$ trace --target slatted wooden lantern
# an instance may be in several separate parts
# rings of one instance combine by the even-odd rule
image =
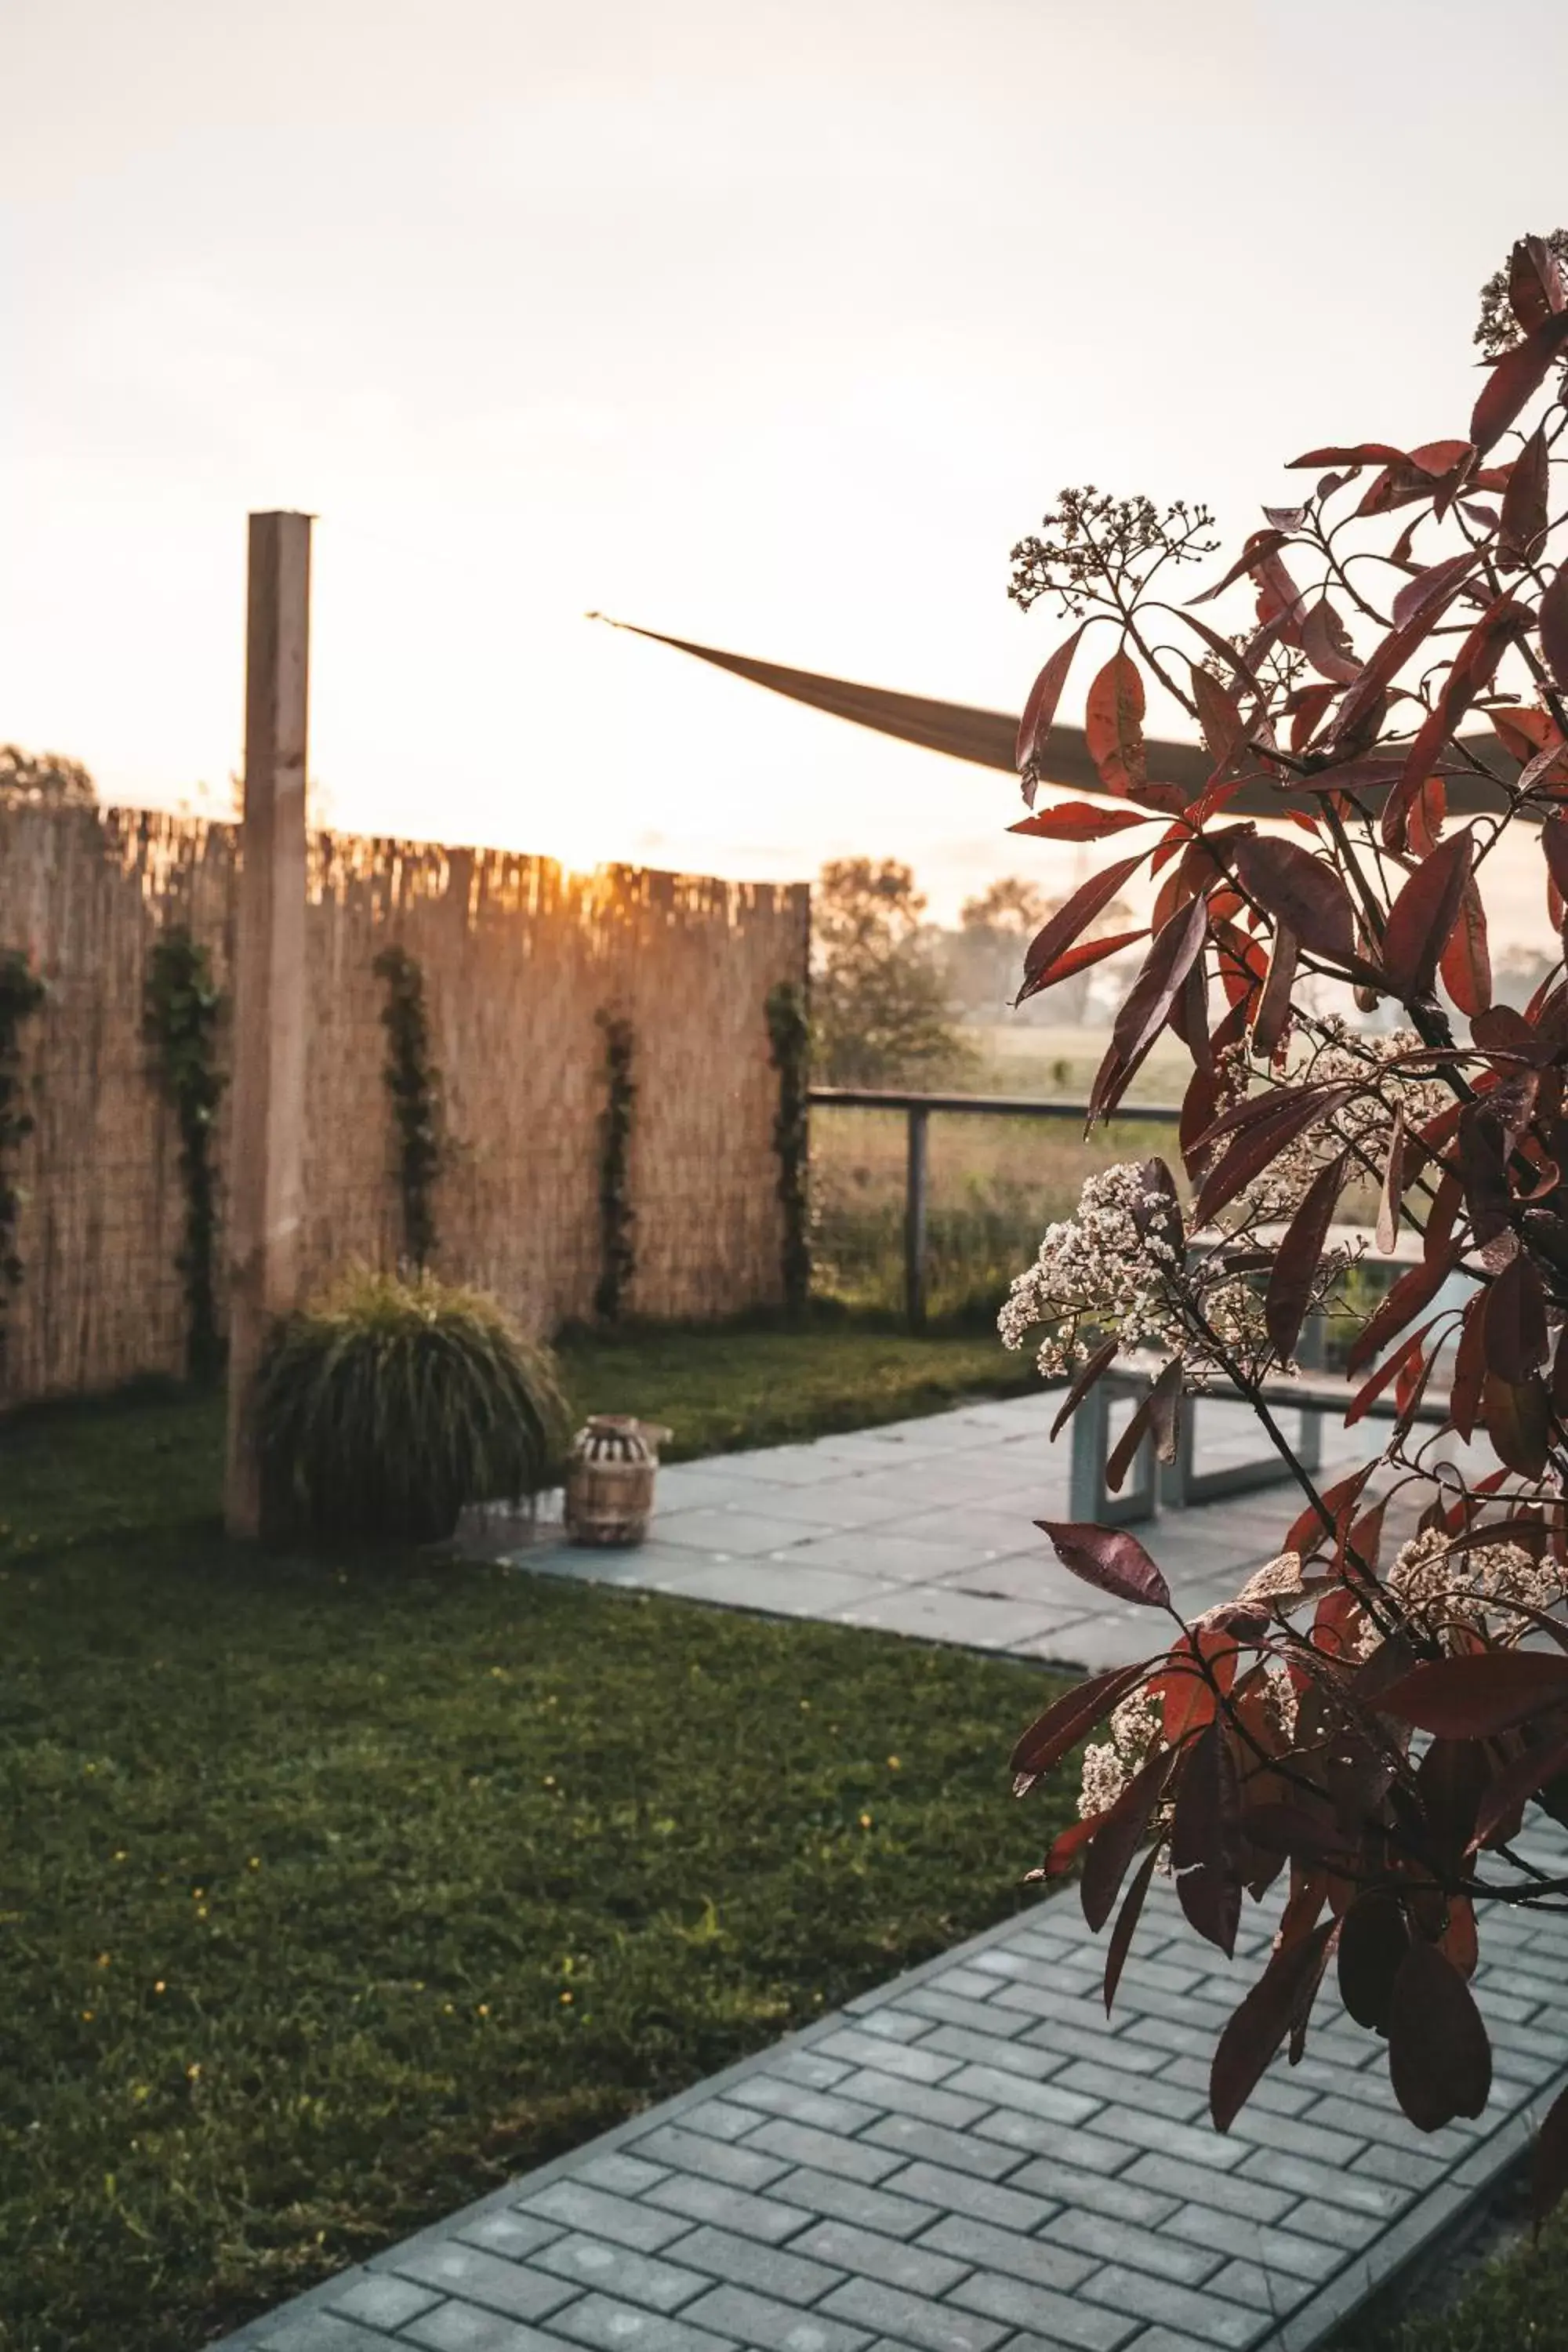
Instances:
[[[565,1489],[565,1526],[570,1541],[577,1545],[604,1548],[637,1546],[645,1539],[653,1509],[658,1448],[672,1433],[666,1428],[618,1414],[592,1416],[573,1443]]]

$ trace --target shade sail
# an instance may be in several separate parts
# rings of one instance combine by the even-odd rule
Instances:
[[[973,763],[1016,773],[1016,716],[808,673],[675,637],[595,614],[588,616],[693,656],[785,697],[873,730]],[[1448,807],[1458,815],[1501,809],[1507,804],[1501,779],[1518,772],[1490,737],[1471,737],[1466,747],[1487,765],[1496,782],[1475,776],[1447,777]],[[1047,783],[1104,797],[1103,787],[1081,730],[1058,723],[1051,731]],[[1197,744],[1151,739],[1147,745],[1149,773],[1195,798],[1213,772],[1213,761]],[[1321,795],[1286,793],[1259,779],[1245,785],[1229,805],[1230,814],[1267,815],[1292,807],[1314,811],[1321,806]]]

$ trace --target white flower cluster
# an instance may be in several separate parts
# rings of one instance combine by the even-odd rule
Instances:
[[[1412,1129],[1436,1117],[1453,1098],[1437,1078],[1403,1072],[1395,1066],[1404,1057],[1422,1050],[1422,1041],[1413,1030],[1396,1030],[1380,1038],[1356,1034],[1337,1015],[1321,1023],[1321,1043],[1290,1075],[1292,1084],[1352,1085],[1377,1089],[1358,1094],[1288,1145],[1241,1197],[1235,1213],[1247,1222],[1288,1220],[1320,1171],[1349,1146],[1364,1177],[1380,1174],[1386,1163],[1396,1110],[1403,1110],[1406,1128]],[[1237,1057],[1246,1057],[1246,1045],[1237,1048]]]
[[[1520,1611],[1550,1611],[1565,1598],[1564,1579],[1550,1557],[1538,1560],[1520,1544],[1509,1541],[1455,1551],[1443,1529],[1434,1528],[1405,1543],[1396,1556],[1387,1580],[1388,1589],[1411,1621],[1437,1639],[1451,1638],[1456,1627],[1479,1627],[1488,1620],[1500,1621],[1492,1630],[1523,1634],[1533,1621]]]
[[[1085,1183],[1076,1215],[1048,1227],[1033,1265],[1015,1280],[997,1320],[1004,1344],[1017,1350],[1036,1333],[1039,1371],[1049,1378],[1087,1359],[1099,1340],[1114,1331],[1127,1349],[1146,1346],[1184,1355],[1194,1378],[1215,1367],[1213,1349],[1201,1336],[1199,1317],[1226,1349],[1254,1360],[1267,1346],[1260,1292],[1247,1276],[1234,1273],[1213,1251],[1187,1255],[1149,1229],[1147,1183],[1140,1163],[1119,1163],[1094,1174]]]
[[[1162,1708],[1145,1686],[1141,1686],[1116,1706],[1107,1724],[1108,1740],[1089,1745],[1085,1749],[1079,1807],[1080,1817],[1086,1819],[1107,1811],[1118,1799],[1152,1753],[1161,1735]]]

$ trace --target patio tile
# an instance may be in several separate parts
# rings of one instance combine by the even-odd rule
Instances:
[[[955,1542],[931,1542],[911,1534],[894,1534],[879,1526],[832,1533],[800,1544],[791,1555],[792,1563],[797,1557],[803,1563],[905,1582],[932,1583],[984,1559],[984,1547]]]
[[[847,1622],[921,1638],[989,1649],[1010,1649],[1021,1643],[1045,1638],[1055,1631],[1049,1612],[1021,1602],[983,1600],[969,1594],[955,1594],[939,1587],[922,1587],[892,1592],[862,1601],[837,1613]]]
[[[811,1533],[811,1523],[800,1517],[787,1519],[739,1507],[685,1509],[659,1517],[658,1542],[722,1559],[754,1557],[784,1549],[802,1541]],[[817,1523],[825,1533],[832,1530],[832,1518],[825,1517]]]
[[[656,1589],[674,1595],[781,1615],[836,1618],[854,1603],[890,1589],[874,1578],[766,1559],[702,1564],[688,1554],[689,1566],[683,1573],[662,1577]]]

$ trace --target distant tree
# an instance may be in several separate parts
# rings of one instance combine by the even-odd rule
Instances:
[[[827,862],[822,868],[814,904],[815,964],[813,1007],[816,1068],[826,1084],[876,1087],[917,1086],[956,1079],[974,1058],[954,1028],[948,984],[930,935],[921,925],[926,905],[908,866],[857,858]]]
[[[962,905],[959,933],[950,936],[950,961],[955,990],[966,1011],[993,1017],[1013,1003],[1017,992],[1025,949],[1049,919],[1067,904],[1066,898],[1051,898],[1020,877],[1004,877]],[[1054,1025],[1079,1025],[1085,1020],[1096,973],[1088,970],[1056,986],[1047,1006],[1030,1006],[1031,1016],[1046,1015]],[[1117,898],[1103,908],[1085,933],[1088,938],[1102,938],[1131,927],[1133,918],[1125,903]]]
[[[98,792],[86,767],[54,751],[30,755],[14,744],[0,745],[0,807],[94,808],[98,805]]]

